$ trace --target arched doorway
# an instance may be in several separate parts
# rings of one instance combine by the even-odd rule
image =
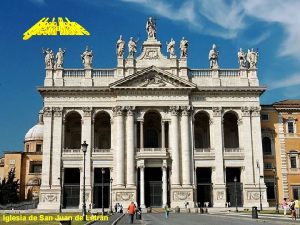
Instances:
[[[70,112],[70,113],[66,115],[65,125],[64,134],[65,137],[64,142],[64,148],[67,149],[81,149],[81,115],[77,112]]]

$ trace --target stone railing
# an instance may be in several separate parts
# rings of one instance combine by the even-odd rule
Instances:
[[[215,150],[212,148],[194,148],[194,155],[195,159],[214,159],[215,155]]]
[[[84,69],[65,69],[64,71],[63,69],[63,74],[64,76],[75,77],[84,76],[85,74],[85,73]]]
[[[204,153],[211,152],[212,149],[210,148],[195,148],[195,152]]]
[[[188,71],[188,75],[193,77],[198,76],[208,76],[208,77],[212,75],[212,70],[206,69],[192,69]]]
[[[224,159],[243,159],[244,157],[244,150],[241,148],[224,148]]]
[[[96,69],[92,71],[92,76],[114,76],[115,70],[116,69]]]
[[[137,152],[164,152],[168,149],[165,148],[137,148]]]
[[[224,152],[231,153],[242,152],[242,149],[240,148],[224,148]]]
[[[111,151],[111,149],[102,149],[94,148],[93,151],[93,153],[110,153]]]
[[[240,70],[238,69],[221,69],[223,70],[219,70],[219,76],[228,77],[226,76],[230,77],[235,76],[239,76],[240,74]]]
[[[137,148],[137,158],[164,158],[168,157],[168,152],[167,148]]]
[[[82,152],[81,149],[71,149],[65,148],[64,150],[63,148],[63,153],[68,153],[66,154],[71,153],[78,153]]]

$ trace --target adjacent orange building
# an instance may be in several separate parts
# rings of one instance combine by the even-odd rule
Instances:
[[[275,172],[277,176],[277,182],[278,188],[277,193],[280,204],[284,198],[293,199],[300,199],[300,162],[299,158],[300,150],[300,126],[299,122],[300,116],[300,100],[283,100],[285,101],[276,102],[271,105],[262,105],[261,118],[262,134],[262,138],[264,158],[264,173],[267,189],[267,197],[270,205],[274,205],[275,201],[274,184],[275,186]]]

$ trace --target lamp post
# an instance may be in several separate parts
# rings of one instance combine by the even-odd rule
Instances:
[[[85,161],[87,149],[88,144],[87,144],[85,140],[82,145],[80,146],[82,146],[82,150],[84,154],[83,163],[83,202],[82,211],[83,221],[86,221],[86,202],[85,195],[86,197],[85,190]]]
[[[277,192],[277,172],[276,167],[273,167],[272,169],[274,176],[274,191],[276,206],[276,213],[279,214],[279,210],[278,205],[279,207]]]
[[[261,189],[260,180],[261,176],[260,173],[260,169],[259,160],[256,161],[259,174],[259,181],[258,179],[259,183],[259,189],[260,203],[260,211],[264,210],[262,208],[262,200]]]
[[[110,178],[110,209],[111,213],[113,213],[112,206],[112,188],[113,178]]]
[[[103,181],[105,172],[104,168],[101,169],[102,175],[102,215],[104,215],[104,198],[103,200],[104,194],[104,185]]]
[[[237,193],[237,178],[235,175],[234,179],[235,187],[235,200],[236,212],[238,212],[238,208]]]

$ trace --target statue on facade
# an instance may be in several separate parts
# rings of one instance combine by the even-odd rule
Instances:
[[[45,49],[47,50],[42,49],[43,51],[44,56],[45,54],[45,64],[46,68],[53,68],[54,62],[54,56],[53,51],[49,48]]]
[[[176,57],[175,48],[175,42],[172,37],[169,43],[167,43],[167,52],[171,53],[170,54],[170,58],[174,58]]]
[[[240,48],[237,55],[238,55],[238,60],[240,68],[246,68],[246,53],[242,50],[244,49]]]
[[[92,50],[91,51],[87,45],[86,48],[84,52],[83,52],[81,56],[82,62],[84,66],[84,68],[91,68],[92,64],[93,55]]]
[[[249,68],[251,69],[255,69],[256,67],[256,66],[258,59],[258,51],[254,51],[253,47],[250,51],[250,49],[248,49],[247,58],[247,60],[249,64]]]
[[[121,34],[117,42],[116,47],[117,51],[115,52],[117,52],[117,56],[119,57],[123,57],[124,51],[125,42],[122,38],[122,36]]]
[[[156,38],[156,22],[154,18],[153,17],[149,17],[146,24],[146,30],[148,34],[148,38]]]
[[[62,48],[59,48],[59,49],[56,55],[56,59],[55,68],[62,68],[63,66],[64,58],[65,48],[63,51]]]
[[[129,56],[132,56],[132,58],[137,51],[137,44],[136,46],[137,40],[134,40],[133,37],[130,37],[130,39],[128,43],[129,52]]]
[[[181,55],[180,53],[181,58],[186,57],[187,57],[188,45],[188,41],[183,37],[181,41],[180,40],[180,45]]]
[[[218,54],[217,47],[214,43],[212,46],[212,49],[210,50],[208,58],[209,58],[210,62],[210,68],[212,69],[216,69],[220,68],[218,66]]]

